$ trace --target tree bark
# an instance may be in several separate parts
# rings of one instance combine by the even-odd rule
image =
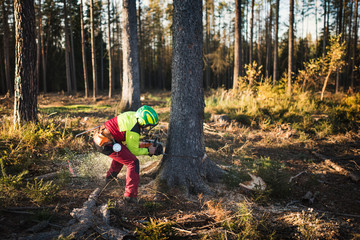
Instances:
[[[288,49],[288,93],[291,93],[292,89],[292,77],[293,59],[294,35],[293,31],[294,19],[294,0],[290,0],[289,19],[289,30],[288,35],[289,33],[288,46],[289,44]]]
[[[37,89],[38,81],[37,83],[36,58],[36,41],[34,0],[15,0],[14,3],[15,31],[16,40],[15,47],[15,90],[14,113],[14,123],[16,126],[28,121],[37,121]]]
[[[279,18],[279,0],[276,0],[276,7],[275,27],[275,34],[274,51],[274,60],[273,77],[273,84],[275,87],[276,82],[277,82],[279,77],[278,66],[278,36]]]
[[[238,87],[239,82],[239,78],[241,75],[241,69],[242,65],[241,61],[242,57],[241,52],[242,52],[241,39],[241,0],[235,0],[235,30],[234,28],[235,34],[234,55],[234,69],[233,84],[233,88],[235,91]]]
[[[5,0],[2,5],[3,9],[3,27],[4,35],[3,39],[4,57],[4,67],[6,83],[7,92],[12,96],[14,95],[14,87],[11,80],[10,73],[10,51],[9,36],[9,32],[8,13],[8,6],[5,6],[8,2]]]
[[[68,32],[67,5],[66,0],[63,1],[64,5],[64,20],[65,24],[64,28],[65,36],[65,54],[66,72],[67,91],[68,95],[72,93],[72,85],[70,67],[70,48]]]
[[[90,97],[89,96],[88,76],[87,69],[87,63],[85,46],[84,31],[83,12],[83,1],[81,0],[80,5],[80,15],[81,33],[81,37],[82,53],[83,67],[84,79],[85,97],[86,98]]]
[[[162,160],[157,178],[160,189],[168,187],[173,188],[177,187],[187,193],[210,193],[210,190],[204,179],[212,180],[216,179],[219,168],[206,157],[203,129],[204,111],[203,70],[202,50],[203,44],[202,39],[203,35],[202,26],[202,0],[175,0],[173,14],[173,40],[172,85],[171,108],[169,126],[169,132],[165,155]]]
[[[123,49],[123,83],[121,105],[121,110],[137,110],[140,106],[140,80],[138,55],[137,32],[136,4],[136,0],[123,0],[123,33],[122,37]]]
[[[108,50],[109,68],[109,92],[108,94],[109,98],[112,98],[113,94],[113,89],[114,89],[113,85],[112,70],[112,61],[111,44],[111,25],[110,4],[110,0],[108,0],[108,36]]]
[[[91,31],[91,44],[92,62],[93,88],[93,99],[96,100],[96,98],[98,90],[97,71],[96,66],[96,59],[95,42],[94,25],[93,0],[90,0],[90,13]]]

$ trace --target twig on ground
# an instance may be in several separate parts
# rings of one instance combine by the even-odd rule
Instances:
[[[324,161],[324,163],[332,168],[341,174],[349,177],[355,182],[359,182],[360,180],[360,176],[357,174],[353,172],[347,170],[343,168],[334,162],[333,163],[332,159],[324,155],[318,153],[314,151],[312,151],[313,154],[319,158]]]
[[[308,172],[304,171],[302,172],[301,172],[298,174],[294,176],[290,177],[289,182],[289,183],[293,182],[291,181],[296,178],[305,173],[306,173]]]

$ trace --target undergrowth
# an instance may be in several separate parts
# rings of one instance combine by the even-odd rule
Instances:
[[[4,116],[0,119],[1,123],[0,132],[0,153],[2,157],[4,165],[7,166],[9,171],[18,171],[22,169],[27,169],[29,165],[43,158],[49,159],[55,154],[65,154],[65,149],[69,149],[75,151],[83,150],[87,144],[85,143],[83,138],[74,138],[72,133],[75,125],[71,120],[66,121],[44,118],[40,118],[38,123],[29,122],[17,128],[15,128],[11,117]]]
[[[286,94],[283,88],[279,87],[274,87],[268,81],[264,81],[250,89],[243,87],[243,89],[237,91],[220,89],[212,91],[210,95],[206,98],[206,116],[213,114],[226,114],[230,120],[234,120],[243,125],[265,129],[265,130],[273,128],[280,124],[288,124],[300,134],[304,133],[321,138],[346,131],[359,129],[360,109],[360,94],[350,95],[340,99],[330,98],[323,101],[319,100],[316,95],[309,92],[297,92],[290,96]]]

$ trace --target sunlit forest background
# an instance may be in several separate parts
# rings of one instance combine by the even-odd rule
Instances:
[[[335,70],[330,77],[329,85],[332,92],[354,90],[358,86],[359,72],[359,58],[357,54],[358,42],[358,24],[357,1],[349,0],[295,0],[294,13],[294,36],[292,81],[305,89],[320,90],[323,85],[331,59],[322,61],[329,51],[332,36],[339,36],[338,43],[343,46],[338,53],[340,63],[333,62]],[[63,1],[47,0],[36,2],[36,18],[38,46],[39,92],[65,91],[70,93],[85,91],[81,41],[80,1],[67,1],[65,6]],[[283,84],[288,78],[289,12],[289,1],[279,1],[278,12],[276,0],[242,0],[241,5],[241,57],[241,76],[246,76],[250,65],[275,85]],[[150,1],[137,1],[138,44],[139,53],[141,89],[171,89],[172,33],[171,29],[172,19],[172,1],[148,0]],[[235,1],[206,0],[203,4],[204,58],[204,85],[206,89],[222,87],[228,89],[233,87],[235,9]],[[122,5],[120,1],[100,1],[96,0],[93,7],[94,13],[94,30],[97,67],[98,86],[100,90],[107,90],[109,85],[109,53],[112,58],[111,70],[116,91],[121,92],[122,72],[122,46],[121,41]],[[1,4],[0,45],[0,76],[1,80],[0,93],[12,93],[14,78],[14,49],[15,41],[13,3],[9,0],[3,0]],[[89,1],[83,1],[84,42],[86,54],[88,81],[90,89],[93,87],[91,66],[90,5]],[[65,56],[69,58],[68,70],[71,81],[67,82]],[[276,21],[278,16],[278,28]]]

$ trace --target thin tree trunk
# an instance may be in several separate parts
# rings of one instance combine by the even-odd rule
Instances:
[[[205,70],[205,88],[207,91],[210,87],[210,63],[208,55],[209,55],[210,51],[210,16],[208,6],[209,8],[209,1],[211,0],[206,0],[205,7],[205,13],[206,23],[205,27],[206,27],[205,46]]]
[[[261,50],[261,25],[260,6],[259,6],[257,10],[258,21],[257,22],[258,26],[257,31],[258,29],[257,38],[258,36],[257,48],[257,52],[258,64],[259,66],[262,65]]]
[[[14,114],[14,124],[17,126],[28,121],[37,121],[37,89],[38,81],[37,83],[36,58],[36,35],[35,31],[36,27],[35,20],[34,0],[14,0],[14,7],[15,29],[16,42],[15,45],[15,89]]]
[[[100,17],[100,37],[101,35],[100,42],[100,61],[100,90],[104,90],[104,56],[103,39],[103,35],[101,19]]]
[[[346,69],[344,73],[341,75],[345,76],[346,82],[346,86],[350,91],[351,89],[351,79],[352,67],[351,52],[351,48],[352,40],[351,42],[352,32],[352,22],[353,8],[353,4],[354,0],[351,0],[350,5],[349,23],[348,28],[348,35],[347,44],[346,55],[346,59],[348,59],[349,63],[350,64],[346,65]],[[344,33],[346,30],[346,28],[344,28]]]
[[[90,0],[90,13],[91,31],[91,44],[92,62],[92,68],[93,86],[93,99],[96,100],[98,89],[97,73],[96,64],[96,60],[95,41],[94,26],[93,1],[95,0]]]
[[[294,15],[294,0],[290,0],[289,19],[289,29],[288,56],[288,93],[291,93],[292,89],[291,90],[292,84],[292,76],[293,58],[293,47],[294,43],[293,34]]]
[[[322,101],[324,97],[324,93],[329,79],[332,72],[332,70],[329,70],[329,71],[325,79],[321,93],[321,97],[320,100]]]
[[[238,87],[239,83],[239,78],[241,75],[241,69],[242,65],[241,61],[242,57],[241,52],[242,52],[241,39],[241,0],[235,0],[235,35],[234,56],[234,71],[233,84],[233,88],[235,91]]]
[[[10,75],[10,52],[9,37],[9,33],[8,12],[8,8],[7,10],[5,4],[7,4],[7,1],[4,1],[2,5],[3,9],[3,27],[4,35],[3,39],[4,57],[4,67],[6,83],[7,92],[12,96],[14,95],[14,87],[11,80]]]
[[[86,98],[90,97],[89,96],[89,91],[87,67],[87,63],[85,45],[85,39],[84,35],[85,35],[84,31],[83,12],[83,0],[81,0],[80,3],[80,15],[81,33],[81,37],[82,53],[83,67],[84,79],[85,97]]]
[[[4,93],[5,94],[7,90],[6,86],[5,77],[3,70],[4,68],[2,63],[0,60],[0,83],[1,89],[2,91],[0,93]],[[3,55],[1,49],[0,52],[0,59],[3,59]]]
[[[253,26],[254,10],[254,6],[255,0],[251,0],[251,8],[250,25],[250,41],[249,45],[250,43],[249,58],[249,64],[253,65],[253,34],[254,30],[253,32],[254,24]]]
[[[73,90],[76,94],[77,90],[77,86],[76,71],[75,55],[74,50],[75,52],[74,45],[73,35],[72,20],[72,15],[70,12],[70,31],[71,49],[71,70],[72,76]]]
[[[42,20],[42,12],[43,11],[39,10],[39,14],[40,14],[39,18],[40,20],[39,24],[40,38],[41,49],[42,63],[43,83],[43,92],[46,93],[47,93],[46,73],[46,64],[45,49],[43,37]],[[41,0],[39,0],[39,7],[41,10]]]
[[[324,19],[323,34],[323,58],[325,57],[326,53],[326,46],[327,30],[326,24],[327,10],[327,0],[324,0]]]
[[[119,44],[118,50],[119,64],[118,68],[119,66],[119,81],[120,89],[122,89],[122,79],[123,81],[122,74],[123,76],[122,71],[123,73],[122,66],[123,66],[122,63],[122,53],[121,49],[122,43],[121,31],[121,27],[120,24],[121,26],[120,20],[118,24],[117,23],[118,39],[118,46]],[[145,76],[144,74],[143,76]],[[145,79],[144,80],[145,82]]]
[[[145,74],[144,55],[144,47],[143,38],[142,23],[141,19],[142,13],[141,4],[141,0],[139,0],[138,3],[138,24],[139,30],[138,28],[139,36],[139,51],[140,71],[140,89],[143,90],[145,89]]]
[[[63,1],[64,5],[64,19],[65,25],[64,29],[65,35],[65,55],[66,71],[67,89],[67,93],[70,94],[72,93],[72,84],[71,80],[70,63],[70,48],[68,32],[68,22],[67,17],[68,19],[67,12],[67,4],[66,0]]]
[[[123,87],[121,103],[121,110],[135,110],[139,108],[141,104],[140,101],[140,83],[138,53],[137,28],[136,5],[136,1],[132,0],[123,0],[123,32],[122,36],[123,48]]]
[[[40,24],[42,20],[41,17],[41,0],[39,0],[38,7],[38,23],[37,40],[37,52],[36,69],[37,73],[36,74],[38,79],[37,80],[38,84],[40,81],[40,76],[41,54],[41,28],[40,30],[41,25],[42,24]],[[39,92],[39,85],[39,83],[37,87],[38,87],[37,91]]]
[[[272,1],[270,0],[269,5],[269,17],[267,29],[267,39],[266,44],[267,42],[266,53],[266,75],[267,79],[270,75],[271,63],[271,44],[272,26]]]
[[[316,34],[315,38],[316,36],[315,41],[315,56],[317,59],[317,55],[318,41],[318,26],[317,11],[317,0],[315,0],[315,34]]]
[[[278,36],[279,18],[279,0],[276,0],[276,7],[275,27],[275,34],[274,51],[274,60],[273,77],[273,84],[275,87],[276,82],[277,82],[279,77],[278,66]]]
[[[357,55],[357,51],[358,31],[358,0],[355,0],[354,19],[354,31],[353,29],[354,35],[352,53],[352,61],[351,66],[352,64],[351,71],[351,89],[354,89],[355,85],[355,70],[354,72],[355,60]]]
[[[52,16],[52,12],[50,12],[50,14],[46,17],[48,18],[47,25],[49,26],[46,33],[46,45],[42,44],[43,46],[44,47],[45,47],[43,55],[43,68],[45,69],[44,80],[44,86],[47,85],[46,82],[47,78],[46,77],[46,73],[47,59],[48,49],[50,42],[51,23]],[[53,8],[54,4],[54,2],[55,1],[51,0],[50,8]]]
[[[112,98],[113,94],[113,89],[114,89],[113,85],[112,70],[112,62],[111,45],[111,25],[110,4],[110,0],[108,0],[108,49],[109,67],[109,95],[108,93],[109,98]]]

